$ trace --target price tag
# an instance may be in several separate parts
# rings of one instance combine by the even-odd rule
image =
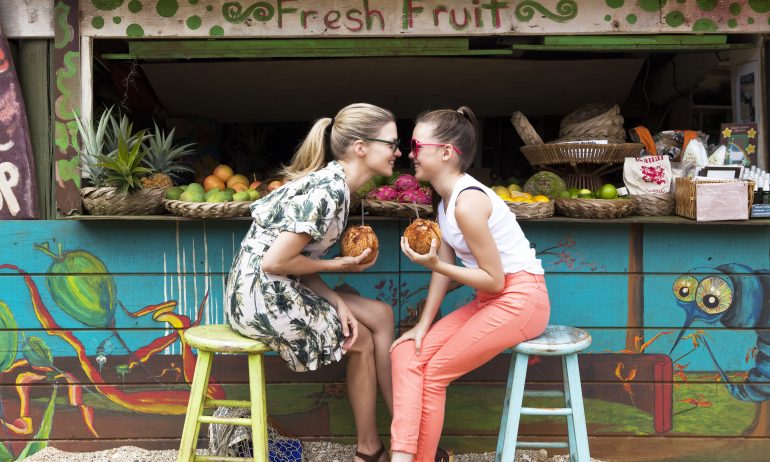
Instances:
[[[763,218],[770,217],[770,204],[756,204],[751,206],[751,218]]]

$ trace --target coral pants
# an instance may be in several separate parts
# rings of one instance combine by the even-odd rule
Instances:
[[[474,300],[439,320],[423,338],[420,354],[416,354],[414,341],[401,343],[391,353],[393,373],[394,406],[391,430],[391,450],[415,454],[414,462],[433,462],[442,431],[447,387],[452,381],[484,364],[506,349],[539,335],[546,329],[550,313],[550,304],[543,275],[522,272],[507,275],[503,291],[496,294],[478,292]]]

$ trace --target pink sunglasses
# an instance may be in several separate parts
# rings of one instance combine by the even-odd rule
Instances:
[[[412,137],[411,142],[411,151],[414,155],[415,158],[417,158],[419,154],[420,149],[424,146],[445,146],[448,144],[444,143],[440,144],[436,143],[422,143]],[[462,155],[461,151],[452,145],[450,143],[449,145],[452,149],[457,152],[458,155]]]

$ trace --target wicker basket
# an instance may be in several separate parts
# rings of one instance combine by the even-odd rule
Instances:
[[[664,193],[659,194],[644,194],[631,196],[631,198],[635,203],[635,210],[633,214],[643,216],[666,216],[673,215],[675,207],[675,199],[674,194]]]
[[[644,145],[637,143],[609,144],[564,143],[562,144],[551,144],[522,146],[520,149],[531,165],[535,166],[544,165],[573,164],[585,163],[594,164],[622,163],[626,157],[638,157]]]
[[[573,199],[557,198],[555,202],[557,212],[561,215],[578,218],[620,218],[629,215],[634,211],[635,205],[634,201],[630,199],[585,199],[577,198]]]
[[[423,218],[432,216],[434,208],[430,205],[424,205],[412,203],[403,203],[392,201],[382,201],[369,199],[365,199],[361,202],[365,212],[375,216],[398,217],[414,218],[418,215]]]
[[[189,202],[177,200],[168,200],[164,199],[163,204],[168,211],[175,215],[179,216],[208,219],[215,218],[223,218],[249,216],[251,201],[235,202]]]
[[[84,208],[92,215],[150,215],[163,214],[165,211],[162,201],[167,188],[144,188],[129,194],[120,192],[114,187],[83,187],[80,192]]]
[[[675,210],[677,215],[692,219],[697,219],[696,185],[699,183],[717,183],[734,182],[740,180],[700,179],[696,180],[689,178],[676,177],[675,181],[676,183],[675,198],[676,206]],[[746,184],[748,192],[748,200],[747,207],[750,209],[753,202],[755,181],[751,180],[742,180]]]
[[[515,215],[517,220],[523,220],[539,218],[545,218],[553,216],[555,209],[553,200],[546,202],[536,202],[532,203],[522,202],[507,202],[508,207]]]

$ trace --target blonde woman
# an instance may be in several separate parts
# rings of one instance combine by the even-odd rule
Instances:
[[[360,272],[375,264],[361,264],[372,252],[368,249],[358,257],[321,258],[339,238],[346,225],[351,193],[375,175],[391,175],[395,159],[401,155],[395,120],[391,112],[369,104],[358,103],[342,108],[335,117],[318,119],[282,175],[290,181],[251,206],[253,222],[233,262],[226,288],[226,316],[230,325],[239,333],[266,343],[284,359],[288,367],[295,371],[308,371],[336,362],[347,356],[347,384],[354,415],[357,437],[356,461],[367,462],[387,461],[388,455],[379,439],[375,419],[376,396],[378,383],[388,407],[392,410],[392,397],[389,349],[394,337],[394,321],[391,307],[384,303],[359,296],[332,290],[319,277],[320,272]],[[333,160],[325,164],[327,144]]]

